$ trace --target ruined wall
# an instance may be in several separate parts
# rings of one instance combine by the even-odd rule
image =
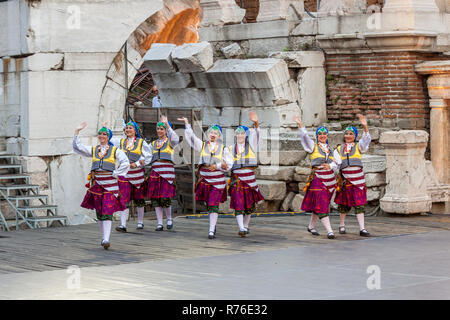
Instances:
[[[327,111],[328,117],[331,121],[353,119],[357,113],[364,113],[375,124],[386,127],[398,127],[402,129],[429,129],[429,106],[427,88],[424,77],[415,72],[414,65],[424,61],[447,59],[439,54],[429,53],[401,52],[388,52],[384,53],[331,55],[326,55],[327,83]]]

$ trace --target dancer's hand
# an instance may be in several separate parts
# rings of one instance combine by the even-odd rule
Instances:
[[[249,113],[249,118],[254,124],[257,129],[259,124],[257,113],[256,115],[256,112],[252,111],[251,111]]]
[[[215,163],[211,165],[210,164],[209,168],[212,172],[213,171],[217,170],[217,165]]]
[[[180,117],[182,118],[178,118],[177,120],[182,121],[186,124],[189,124],[189,122],[187,118],[185,117]]]
[[[77,126],[75,131],[75,135],[78,135],[80,131],[84,129],[87,125],[87,123],[86,122],[82,122],[81,124]]]
[[[223,160],[222,159],[221,165],[222,169],[227,170],[228,170],[228,166],[226,162]]]
[[[297,123],[300,129],[301,128],[303,127],[302,121],[300,117],[301,116],[295,115],[293,117],[293,121]]]
[[[143,168],[145,165],[145,160],[139,160],[139,162]]]
[[[361,114],[356,115],[358,116],[360,123],[364,128],[365,133],[366,132],[368,131],[368,127],[367,120],[365,116]]]
[[[134,163],[131,163],[130,165],[131,166],[129,167],[133,169],[137,167],[138,166]]]
[[[167,129],[169,127],[168,122],[168,120],[166,116],[161,116],[160,118],[160,122],[164,122],[162,123],[166,124]]]
[[[319,165],[319,169],[326,170],[331,170],[331,168],[330,164],[326,163],[324,165],[323,163],[320,167]]]

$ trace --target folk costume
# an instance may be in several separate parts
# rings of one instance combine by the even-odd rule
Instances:
[[[135,137],[115,137],[111,139],[111,142],[125,153],[129,160],[130,164],[134,163],[137,168],[130,168],[126,175],[118,177],[119,188],[121,196],[127,207],[125,210],[120,212],[121,225],[115,229],[121,232],[126,232],[126,224],[128,219],[131,202],[133,201],[137,208],[138,218],[138,224],[137,229],[143,229],[143,224],[145,201],[144,183],[145,181],[145,165],[149,163],[151,158],[151,154],[149,146],[141,136],[139,132],[139,127],[137,123],[132,120],[125,125],[134,127],[135,131]],[[145,160],[144,165],[141,164],[140,160]]]
[[[257,152],[259,140],[259,128],[254,129],[250,129],[244,126],[240,126],[234,131],[237,133],[244,132],[246,136],[244,144],[239,144],[236,139],[233,145],[229,146],[229,150],[233,159],[233,164],[231,170],[232,174],[229,184],[229,194],[231,197],[230,208],[235,209],[235,214],[240,230],[239,235],[244,236],[249,233],[248,230],[251,214],[256,210],[256,204],[264,199],[257,185],[254,171],[257,167]]]
[[[156,231],[163,231],[163,214],[165,213],[167,220],[167,229],[173,229],[173,220],[171,214],[171,199],[176,197],[175,172],[173,160],[174,150],[175,146],[179,144],[179,137],[171,127],[170,121],[168,128],[165,123],[159,122],[156,126],[165,128],[167,134],[165,138],[155,140],[150,144],[151,162],[151,171],[148,179],[146,196],[152,201],[152,205],[155,209],[157,220],[157,224]]]
[[[338,207],[341,217],[339,232],[343,234],[346,233],[345,226],[345,215],[354,207],[356,215],[360,228],[360,236],[370,236],[364,226],[364,206],[367,202],[367,189],[364,176],[362,160],[362,153],[368,151],[371,140],[370,132],[364,132],[359,142],[355,142],[358,132],[355,127],[351,126],[345,129],[345,132],[350,131],[354,132],[355,140],[351,143],[345,143],[338,146],[334,152],[334,158],[339,166],[338,185],[335,200],[334,200]]]
[[[118,181],[118,177],[126,175],[130,165],[127,156],[118,148],[111,143],[112,131],[104,127],[98,132],[107,132],[108,136],[108,145],[87,146],[83,145],[78,135],[75,135],[73,141],[73,150],[77,153],[83,156],[92,158],[91,172],[87,178],[91,181],[86,186],[88,189],[81,205],[83,208],[96,210],[97,219],[102,235],[102,245],[106,250],[110,245],[110,237],[113,214],[118,211],[122,211],[126,209],[125,203],[120,195]],[[120,163],[116,169],[116,161]]]
[[[219,132],[220,138],[214,142],[208,141],[203,141],[196,137],[190,124],[186,124],[185,137],[189,144],[195,151],[200,152],[200,157],[195,190],[195,197],[196,201],[204,201],[206,205],[210,220],[210,228],[208,238],[212,239],[215,237],[216,225],[218,219],[219,209],[219,204],[227,201],[227,185],[224,173],[232,167],[233,161],[229,149],[224,147],[222,140],[222,128],[218,125],[214,125],[209,128],[207,132],[207,137],[212,130]],[[227,169],[222,167],[222,160],[227,165]],[[216,170],[210,167],[214,164],[216,165]]]
[[[329,217],[329,208],[331,199],[336,188],[336,179],[334,171],[338,168],[334,160],[332,148],[328,144],[328,139],[326,143],[320,143],[317,137],[320,132],[328,134],[328,130],[321,126],[316,131],[317,144],[312,140],[304,127],[299,129],[299,136],[303,147],[306,152],[310,153],[311,167],[312,171],[308,179],[305,189],[305,195],[301,207],[301,209],[307,212],[312,212],[310,223],[307,230],[314,235],[319,235],[314,226],[319,218],[327,230],[329,239],[334,238],[334,234],[331,228]],[[319,168],[325,163],[330,165],[330,170]]]

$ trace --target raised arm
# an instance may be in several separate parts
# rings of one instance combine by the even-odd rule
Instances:
[[[259,123],[258,118],[256,113],[252,111],[249,112],[249,117],[252,122],[253,122],[255,129],[250,129],[249,142],[252,149],[256,151],[258,147],[260,135],[259,127]]]
[[[182,118],[177,119],[185,122],[185,137],[190,146],[197,152],[201,152],[203,144],[202,140],[195,136],[195,135],[190,124],[188,123],[188,119],[184,117]]]
[[[358,117],[360,122],[364,129],[363,135],[362,136],[359,142],[359,148],[361,152],[365,152],[368,151],[370,145],[371,139],[370,133],[369,133],[367,121],[366,117],[361,114],[358,114]]]
[[[315,145],[314,141],[310,138],[307,132],[306,128],[304,128],[300,117],[296,115],[295,114],[293,120],[298,124],[299,130],[299,136],[302,146],[306,152],[311,153],[314,151],[314,147]]]
[[[82,144],[80,139],[79,136],[79,132],[85,128],[87,126],[86,122],[82,122],[76,129],[74,135],[73,144],[73,148],[74,152],[83,156],[88,157],[92,157],[92,146],[86,146]]]

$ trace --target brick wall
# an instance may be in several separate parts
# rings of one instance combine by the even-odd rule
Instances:
[[[394,52],[390,53],[378,53],[354,55],[326,55],[327,112],[329,120],[346,120],[355,119],[355,115],[361,112],[367,115],[367,118],[387,127],[398,126],[403,129],[429,129],[429,111],[426,78],[414,72],[414,66],[424,61],[447,59],[436,54],[430,53]]]

